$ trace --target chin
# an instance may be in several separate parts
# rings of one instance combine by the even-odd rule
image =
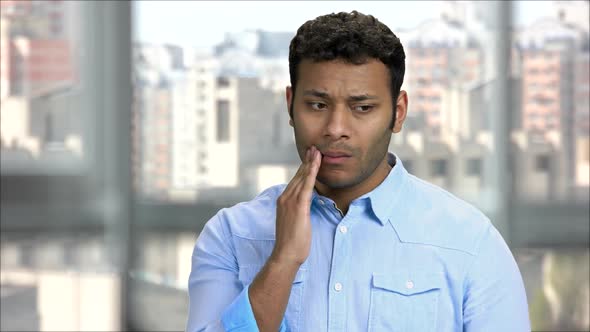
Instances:
[[[326,176],[318,175],[317,180],[328,187],[334,189],[341,189],[351,187],[359,183],[355,178],[337,176],[332,175],[330,176]]]

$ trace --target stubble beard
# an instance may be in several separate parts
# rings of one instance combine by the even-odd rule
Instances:
[[[368,151],[365,158],[361,159],[362,151],[354,151],[353,158],[357,158],[359,162],[359,168],[355,175],[351,178],[345,179],[331,179],[325,176],[321,175],[321,165],[317,177],[317,181],[332,189],[344,189],[353,187],[362,183],[368,179],[371,175],[375,173],[385,157],[387,159],[388,148],[391,136],[391,132],[387,127],[382,135],[372,144],[373,148]],[[298,151],[303,147],[295,125],[293,125],[296,145]]]

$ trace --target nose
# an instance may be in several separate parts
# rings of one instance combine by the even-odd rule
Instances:
[[[325,127],[325,136],[335,140],[342,138],[350,138],[350,118],[351,114],[345,105],[336,105],[329,114],[327,120]]]

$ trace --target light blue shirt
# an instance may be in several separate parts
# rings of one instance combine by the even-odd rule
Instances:
[[[281,326],[281,331],[414,331],[418,332],[473,331],[530,331],[527,302],[522,278],[514,258],[502,237],[486,216],[477,209],[447,192],[408,173],[399,159],[387,177],[376,189],[352,201],[346,216],[342,216],[333,201],[314,192],[311,207],[312,239],[310,254],[294,279],[288,304]],[[269,188],[254,199],[220,211],[207,223],[197,241],[192,258],[192,269],[189,280],[189,311],[187,331],[258,331],[248,296],[248,287],[271,253],[274,244],[276,201],[286,186],[281,185]],[[396,158],[390,155],[390,165]]]

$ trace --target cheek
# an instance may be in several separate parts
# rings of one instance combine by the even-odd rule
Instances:
[[[303,121],[295,121],[293,126],[295,135],[297,140],[302,143],[313,142],[314,138],[318,136],[318,132],[320,132],[319,127],[317,123],[311,123]]]
[[[386,154],[391,136],[391,132],[388,127],[384,127],[382,126],[375,126],[373,131],[369,135],[369,132],[365,132],[364,138],[364,155],[365,159],[373,159],[381,156],[385,152]]]

